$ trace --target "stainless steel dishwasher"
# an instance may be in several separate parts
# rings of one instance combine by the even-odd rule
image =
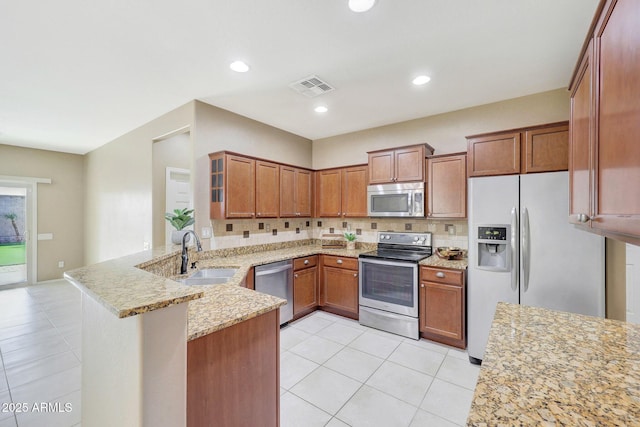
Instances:
[[[287,260],[263,265],[255,267],[255,281],[254,285],[256,291],[275,296],[287,300],[287,304],[280,307],[280,325],[289,321],[293,318],[293,264],[292,260]]]

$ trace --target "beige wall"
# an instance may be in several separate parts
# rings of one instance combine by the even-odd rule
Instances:
[[[153,153],[153,193],[152,197],[153,209],[153,234],[152,245],[155,247],[163,245],[165,241],[165,234],[167,222],[164,216],[166,209],[166,168],[170,167],[190,170],[193,156],[193,152],[190,133],[186,132],[155,142],[152,149]]]
[[[79,155],[4,145],[0,145],[0,175],[45,178],[51,178],[51,184],[38,184],[38,204],[37,221],[38,233],[53,233],[53,240],[38,241],[38,263],[37,280],[42,281],[61,278],[63,271],[84,266],[83,252],[84,242],[84,183],[83,156]],[[58,268],[58,261],[65,261],[65,268]]]
[[[192,125],[194,102],[190,102],[126,134],[86,155],[86,197],[85,262],[90,264],[144,250],[145,244],[151,244],[152,236],[152,145],[154,139],[181,128]]]
[[[364,163],[368,162],[367,151],[426,142],[435,148],[435,154],[442,154],[467,151],[465,136],[469,135],[560,121],[569,119],[570,105],[569,92],[563,89],[551,91],[461,110],[365,130],[329,138],[313,140],[313,168],[318,169]]]
[[[626,319],[626,244],[621,241],[614,240],[607,238],[606,241],[606,318],[625,321]]]
[[[311,141],[301,137],[225,110],[200,102],[196,101],[195,116],[195,124],[192,132],[195,160],[194,203],[197,233],[201,234],[201,227],[212,225],[209,216],[209,176],[210,172],[208,154],[224,150],[308,168],[312,165],[312,152]],[[215,243],[216,235],[213,240],[203,239],[204,248],[214,248],[219,246]]]

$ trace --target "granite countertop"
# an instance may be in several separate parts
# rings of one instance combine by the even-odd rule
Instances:
[[[205,293],[203,298],[189,303],[189,310],[188,339],[192,340],[265,313],[283,305],[287,302],[282,299],[254,291],[240,286],[251,267],[274,262],[319,254],[323,254],[347,257],[356,257],[367,250],[326,249],[318,245],[307,245],[282,249],[220,257],[208,258],[205,252],[198,262],[198,268],[238,268],[236,273],[225,285],[209,285],[199,286]]]
[[[420,262],[420,265],[434,267],[446,268],[451,269],[466,270],[468,265],[467,257],[461,260],[446,260],[435,254]]]
[[[188,333],[189,341],[275,309],[284,304],[285,300],[250,290],[240,286],[251,267],[284,260],[320,254],[357,258],[360,253],[372,250],[371,246],[353,250],[325,248],[317,244],[302,244],[275,250],[249,247],[218,251],[214,250],[190,254],[190,261],[198,260],[198,269],[209,268],[238,268],[236,273],[225,285],[210,285],[184,286],[175,280],[184,277],[171,274],[153,274],[143,269],[165,260],[169,271],[175,272],[172,262],[181,252],[174,247],[159,248],[66,272],[65,277],[99,302],[116,316],[122,318],[141,314],[175,304],[189,302],[189,318]],[[466,261],[446,261],[434,255],[420,264],[460,269],[466,268]]]
[[[569,426],[640,425],[640,326],[624,322],[544,309],[504,303],[498,303],[467,424],[469,426],[565,425]]]
[[[65,272],[64,277],[93,298],[118,317],[122,318],[136,315],[199,298],[204,295],[203,290],[193,287],[188,287],[167,278],[152,274],[135,267],[137,264],[172,255],[163,249],[155,249]]]

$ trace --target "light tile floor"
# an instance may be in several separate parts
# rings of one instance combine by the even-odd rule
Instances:
[[[0,427],[28,427],[32,426],[67,427],[79,425],[80,421],[81,354],[80,350],[81,334],[81,305],[80,292],[64,279],[28,287],[0,290]]]
[[[358,322],[323,312],[316,312],[281,329],[281,427],[318,426],[365,426],[404,427],[431,426],[436,427],[463,426],[466,421],[479,371],[479,367],[470,364],[466,352],[424,340],[416,341],[362,326]]]
[[[465,425],[479,369],[469,363],[465,352],[423,340],[416,341],[361,326],[355,321],[323,312],[316,312],[283,328],[281,332],[281,427],[344,426],[448,426]],[[0,427],[56,426],[67,427],[80,425],[81,307],[79,291],[66,281],[60,280],[22,288],[0,290],[0,405],[10,402],[26,404],[27,412],[12,413],[0,410]],[[59,403],[60,412],[36,412],[33,405],[43,403]],[[64,413],[64,404],[70,404],[71,411]]]

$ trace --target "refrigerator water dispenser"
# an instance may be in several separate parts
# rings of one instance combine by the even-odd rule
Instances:
[[[478,268],[481,269],[500,272],[510,271],[511,248],[509,240],[510,234],[510,225],[483,225],[477,227],[478,261]]]

